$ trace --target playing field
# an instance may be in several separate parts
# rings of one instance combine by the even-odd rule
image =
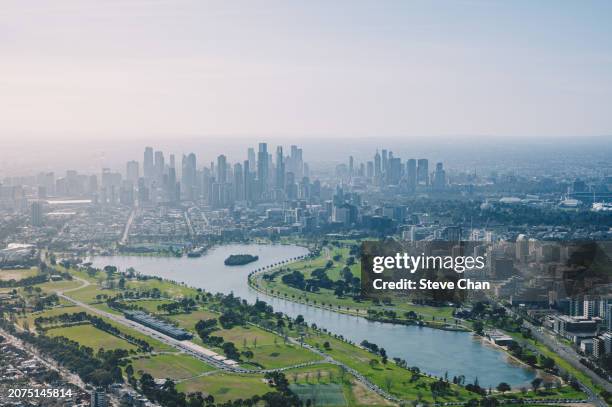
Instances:
[[[163,379],[168,378],[178,380],[187,379],[215,369],[211,366],[193,357],[183,354],[177,353],[175,354],[162,354],[153,356],[141,357],[132,361],[131,363],[135,372],[143,372],[151,374],[155,378],[159,378]]]
[[[273,390],[263,379],[263,375],[214,374],[210,375],[184,381],[177,384],[177,389],[182,392],[189,393],[199,391],[206,394],[212,394],[215,399],[215,402],[220,403],[240,398],[244,399],[249,398],[255,395],[262,395]]]
[[[32,267],[33,268],[26,269],[4,270],[0,270],[0,281],[8,281],[13,280],[18,281],[25,278],[35,276],[38,272],[38,268]]]
[[[337,384],[291,384],[290,388],[300,399],[305,405],[309,398],[314,406],[346,406],[347,403],[343,394],[343,390],[341,386]]]
[[[75,326],[51,329],[47,331],[47,335],[55,337],[58,336],[62,336],[80,343],[80,344],[91,348],[97,351],[103,347],[105,350],[116,349],[136,350],[135,346],[121,338],[114,336],[96,328],[91,325],[88,324],[84,325],[79,325]]]

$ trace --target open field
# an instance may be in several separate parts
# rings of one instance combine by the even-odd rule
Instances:
[[[175,301],[162,299],[160,300],[148,300],[126,301],[123,302],[127,305],[132,305],[140,307],[144,309],[150,313],[160,313],[157,308],[159,305],[166,304],[174,302]]]
[[[249,326],[237,326],[230,329],[226,329],[220,328],[214,331],[212,335],[221,337],[227,342],[233,342],[240,351],[250,350],[254,354],[253,358],[249,360],[242,358],[246,362],[252,362],[256,365],[260,365],[266,368],[276,368],[289,366],[316,360],[320,360],[320,357],[314,353],[291,344],[285,344],[281,337],[255,326],[247,325]],[[195,325],[199,320],[204,319],[215,318],[220,315],[207,311],[195,311],[189,314],[180,314],[167,317],[178,322],[180,326],[192,332],[196,335],[193,341],[200,344],[202,343],[195,330]]]
[[[195,358],[185,354],[179,353],[173,354],[162,354],[150,356],[144,356],[132,359],[131,363],[137,375],[141,371],[151,374],[155,378],[159,378],[163,379],[168,378],[175,380],[181,380],[190,378],[215,369],[213,367]]]
[[[120,338],[100,330],[89,324],[80,325],[58,328],[54,328],[47,331],[47,336],[62,336],[77,342],[83,345],[91,348],[97,351],[102,348],[106,350],[117,349],[136,350],[136,346]]]
[[[195,326],[198,321],[207,319],[216,318],[220,315],[218,314],[204,310],[199,310],[189,313],[171,315],[168,315],[167,318],[171,319],[177,322],[182,328],[195,332]]]
[[[35,276],[38,272],[38,267],[32,267],[28,269],[14,269],[0,270],[0,281],[8,281],[13,280],[18,281],[25,278]]]
[[[70,314],[86,311],[82,308],[74,305],[70,305],[68,306],[64,306],[47,309],[43,311],[29,313],[24,317],[18,319],[19,324],[23,327],[23,321],[27,320],[30,327],[33,328],[34,326],[34,320],[39,317],[50,317],[59,315],[67,313]]]
[[[217,403],[240,398],[244,399],[249,398],[255,395],[262,395],[273,390],[264,380],[262,375],[246,375],[219,373],[186,380],[177,384],[177,390],[187,393],[200,391],[206,394],[212,394]]]

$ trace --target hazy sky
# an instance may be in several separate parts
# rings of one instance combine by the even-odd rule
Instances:
[[[22,134],[40,137],[129,137],[199,135],[310,135],[339,137],[473,135],[522,136],[567,136],[612,134],[612,1],[381,1],[111,1],[4,1],[0,2],[0,139]]]

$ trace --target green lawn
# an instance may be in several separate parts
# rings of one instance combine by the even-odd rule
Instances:
[[[169,315],[167,317],[178,322],[181,327],[188,330],[195,332],[195,326],[198,321],[212,318],[216,318],[220,315],[209,311],[202,310],[198,310],[187,314],[183,314]]]
[[[312,352],[298,347],[294,345],[284,343],[283,338],[279,336],[252,325],[246,326],[237,326],[230,329],[218,329],[211,335],[223,337],[226,342],[233,342],[240,351],[249,350],[253,352],[254,356],[251,360],[243,358],[244,362],[253,362],[267,368],[276,368],[289,366],[311,361],[320,360],[319,356]],[[195,333],[194,342],[202,344],[194,329],[196,323],[202,319],[216,318],[219,315],[208,311],[194,311],[193,313],[173,315],[167,317],[178,322],[180,326]],[[208,347],[208,345],[202,345]]]
[[[246,375],[219,373],[186,380],[177,384],[178,391],[189,393],[198,391],[207,394],[212,394],[216,403],[222,403],[230,400],[250,398],[255,395],[262,395],[273,390],[263,379],[263,375]]]
[[[150,374],[155,378],[168,378],[176,380],[181,380],[190,378],[215,369],[213,367],[191,356],[180,353],[175,354],[162,354],[151,356],[144,356],[133,359],[131,363],[136,373],[142,371]]]
[[[81,325],[59,328],[54,328],[47,331],[47,335],[54,337],[58,336],[62,336],[75,341],[83,345],[91,348],[97,351],[102,348],[106,350],[116,349],[135,350],[136,346],[133,345],[125,340],[100,330],[91,325],[87,324],[85,325]]]

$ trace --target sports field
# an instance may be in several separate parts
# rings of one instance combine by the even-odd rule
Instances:
[[[78,342],[82,345],[89,347],[97,351],[102,348],[106,350],[117,349],[135,350],[136,346],[133,345],[125,340],[100,330],[89,324],[81,325],[51,329],[47,331],[47,335],[52,336],[62,336],[72,340]]]
[[[300,399],[305,404],[310,399],[313,406],[348,406],[344,396],[342,386],[338,384],[291,384],[290,388]]]

